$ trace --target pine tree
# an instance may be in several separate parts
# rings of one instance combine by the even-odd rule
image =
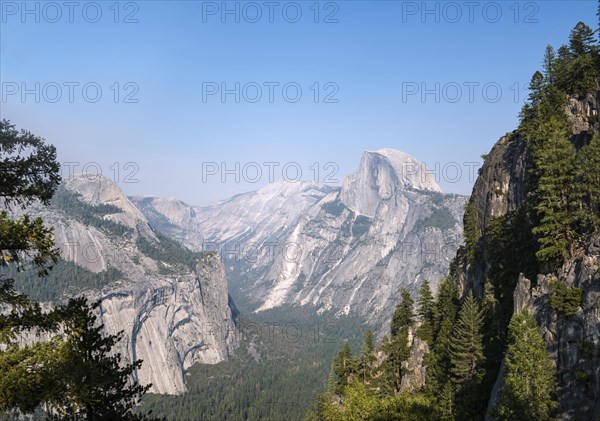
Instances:
[[[14,289],[14,279],[0,275],[0,324],[0,410],[20,410],[24,413],[32,412],[41,402],[53,387],[54,373],[53,367],[60,364],[63,343],[57,339],[21,346],[16,341],[18,334],[27,331],[49,332],[57,328],[56,322],[43,314],[39,305]],[[60,182],[59,167],[54,146],[45,144],[43,139],[23,130],[19,131],[6,120],[0,120],[0,195],[4,209],[14,205],[24,211],[33,202],[48,203]],[[19,270],[34,266],[40,275],[45,275],[59,256],[54,246],[52,229],[46,228],[40,218],[32,219],[26,215],[17,219],[10,218],[6,211],[0,211],[0,267],[12,266]]]
[[[58,308],[53,314],[61,320],[67,345],[63,348],[63,360],[57,372],[58,387],[46,402],[46,408],[51,419],[100,419],[123,420],[145,420],[152,419],[144,415],[133,413],[134,409],[140,402],[142,396],[152,385],[143,386],[132,382],[132,376],[141,366],[141,359],[123,367],[120,354],[113,353],[113,348],[122,338],[122,332],[117,335],[103,335],[104,326],[98,323],[95,313],[100,305],[100,300],[90,305],[84,297],[69,300],[67,304]]]
[[[520,314],[514,314],[509,326],[509,343],[506,354],[506,373],[497,412],[499,417],[504,420],[550,420],[553,409],[558,405],[554,398],[556,387],[556,369],[550,358],[548,351],[534,319],[525,308]]]
[[[537,235],[540,249],[536,254],[545,270],[554,270],[563,263],[566,258],[573,256],[576,234],[573,228],[575,221],[573,209],[578,200],[576,186],[576,152],[574,147],[568,139],[568,135],[559,121],[551,120],[543,126],[542,132],[545,132],[543,146],[536,148],[534,158],[539,177],[537,188],[538,200],[535,208],[540,218],[540,224],[533,229],[533,233]]]
[[[334,371],[336,382],[336,386],[335,390],[337,394],[341,394],[346,386],[347,386],[351,375],[356,372],[356,362],[353,356],[352,350],[348,342],[345,343],[341,350],[339,351],[334,360]]]
[[[544,57],[543,66],[543,75],[545,84],[554,84],[555,78],[556,54],[552,45],[547,45]]]
[[[458,307],[457,293],[457,289],[454,277],[448,276],[441,281],[439,286],[434,308],[433,337],[434,335],[433,348],[427,356],[426,386],[429,392],[433,395],[438,395],[442,390],[450,375],[451,362],[450,355],[450,345]]]
[[[483,336],[482,332],[483,324],[483,313],[470,290],[460,310],[457,323],[454,328],[454,332],[451,342],[451,357],[453,381],[457,384],[456,404],[462,419],[479,419],[478,414],[482,414],[486,401],[481,395],[481,384],[484,373]]]
[[[428,281],[424,280],[419,290],[418,308],[417,313],[420,319],[421,323],[417,331],[417,335],[422,339],[427,341],[430,346],[433,341],[433,328],[434,306],[434,298]]]
[[[433,322],[434,300],[433,296],[428,280],[424,280],[419,290],[418,308],[417,313],[421,320],[426,321]]]
[[[413,310],[414,302],[408,291],[404,287],[401,292],[401,302],[397,305],[391,321],[390,330],[392,339],[413,324],[414,318],[414,314]]]
[[[371,380],[372,372],[371,372],[373,364],[376,358],[374,353],[375,349],[375,343],[373,331],[369,329],[365,333],[360,359],[359,376],[362,381],[366,382]]]
[[[569,51],[572,58],[576,58],[580,56],[596,52],[596,48],[593,30],[583,22],[578,22],[571,32],[569,39]]]
[[[414,302],[407,289],[402,289],[401,295],[402,297],[401,301],[397,306],[392,318],[390,327],[391,337],[389,344],[384,350],[387,355],[386,368],[388,372],[387,377],[392,378],[396,392],[400,390],[401,379],[403,375],[402,368],[402,363],[410,356],[409,331],[414,322],[414,317],[413,308]]]
[[[14,290],[14,280],[0,276],[0,347],[0,411],[19,411],[25,414],[32,413],[42,404],[61,419],[95,419],[134,420],[148,418],[133,413],[133,408],[147,388],[130,383],[130,373],[139,367],[140,361],[120,368],[120,355],[108,356],[119,337],[100,335],[101,327],[92,327],[96,320],[92,309],[81,299],[73,299],[66,305],[43,313],[40,305]],[[19,131],[4,119],[0,124],[0,194],[5,208],[14,205],[24,210],[35,201],[47,206],[60,182],[59,167],[54,146],[45,144],[43,139],[23,130]],[[46,275],[59,256],[55,248],[52,229],[46,228],[41,218],[31,219],[26,215],[18,219],[11,219],[6,211],[0,213],[0,266],[14,266],[18,271],[31,267],[36,268],[40,276]],[[52,339],[37,341],[30,345],[19,343],[18,336],[23,333],[47,333]]]
[[[561,79],[557,79],[561,88],[566,92],[570,94],[575,94],[581,97],[594,89],[597,85],[597,80],[600,73],[600,58],[598,54],[599,50],[594,38],[593,31],[586,25],[580,21],[571,32],[568,49],[568,54],[567,59],[562,61]]]
[[[584,189],[583,193],[587,204],[586,208],[581,217],[587,219],[595,231],[600,227],[600,134],[595,134],[590,143],[582,148],[579,153],[578,160],[578,175],[581,180],[580,186]]]
[[[452,367],[452,371],[454,378],[458,384],[474,380],[481,376],[481,368],[484,361],[482,339],[483,313],[470,290],[460,310],[457,324],[454,329],[454,333],[451,343]]]

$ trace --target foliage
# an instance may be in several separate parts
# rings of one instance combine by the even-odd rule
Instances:
[[[192,252],[180,244],[173,240],[158,232],[154,232],[158,240],[148,239],[142,235],[139,235],[136,240],[136,245],[143,254],[159,262],[163,262],[169,265],[181,266],[187,269],[194,270],[199,260],[203,260],[207,255],[202,252]]]
[[[0,195],[8,206],[14,203],[20,206],[25,207],[36,201],[47,204],[60,182],[60,166],[56,159],[56,150],[54,146],[45,144],[44,139],[34,135],[25,130],[18,130],[6,120],[0,120]]]
[[[330,202],[326,203],[321,206],[324,211],[332,215],[337,217],[341,216],[343,212],[347,209],[343,202],[339,200],[337,200]]]
[[[129,236],[133,234],[133,229],[117,222],[104,218],[107,215],[115,214],[123,212],[122,209],[116,206],[107,204],[91,205],[81,200],[81,195],[75,192],[70,191],[63,186],[60,186],[51,201],[51,206],[64,211],[85,225],[91,225],[103,231],[112,236],[122,236],[127,235]]]
[[[461,307],[451,342],[451,357],[453,381],[457,384],[456,399],[456,405],[461,417],[468,419],[476,419],[484,410],[485,401],[481,401],[481,384],[484,372],[483,335],[483,313],[471,290]]]
[[[334,382],[331,362],[346,341],[357,350],[366,328],[357,317],[337,317],[331,311],[316,316],[314,309],[282,307],[253,314],[251,319],[240,316],[235,334],[240,334],[241,343],[231,360],[213,365],[193,365],[188,371],[186,381],[187,393],[177,396],[148,394],[143,398],[142,409],[175,421],[199,420],[208,421],[262,421],[301,420],[309,408],[324,405],[326,399],[319,399],[319,394],[326,392],[328,374],[332,388]],[[299,332],[298,338],[294,332]]]
[[[536,167],[539,172],[537,191],[538,199],[535,208],[540,217],[540,224],[532,229],[532,233],[537,234],[540,248],[536,255],[546,269],[555,270],[566,259],[574,256],[574,244],[576,239],[575,224],[574,202],[578,199],[576,188],[576,152],[562,124],[557,120],[552,119],[540,127],[540,132],[545,140],[543,147],[536,150],[535,159],[537,163]]]
[[[370,218],[363,215],[358,215],[355,220],[352,226],[351,232],[354,237],[358,237],[368,232],[372,223],[372,221]]]
[[[381,421],[385,420],[412,421],[426,421],[439,419],[440,415],[432,400],[422,395],[404,392],[392,397],[379,398],[374,395],[360,382],[354,382],[344,390],[343,406],[329,401],[316,419],[327,421],[359,421],[366,420]]]
[[[111,353],[120,336],[102,336],[102,326],[96,326],[95,312],[100,303],[89,306],[84,298],[72,299],[66,304],[44,312],[39,304],[14,289],[14,280],[0,273],[0,350],[0,411],[11,415],[38,412],[41,405],[51,419],[99,419],[128,420],[149,419],[145,416],[133,414],[133,408],[147,388],[131,383],[130,375],[141,365],[140,361],[121,367],[120,355]],[[48,204],[60,180],[54,147],[45,145],[42,139],[23,131],[19,132],[4,120],[0,125],[0,176],[1,180],[0,195],[4,196],[3,206],[16,204],[23,209],[37,201]],[[54,247],[52,230],[45,228],[41,219],[32,220],[26,215],[18,219],[11,219],[6,212],[0,212],[0,249],[2,253],[0,264],[4,271],[35,269],[40,276],[46,276],[52,264],[57,260],[58,252]]]
[[[397,306],[391,320],[390,329],[391,336],[389,344],[385,347],[384,351],[387,355],[386,367],[387,375],[392,380],[395,391],[399,391],[402,377],[404,375],[402,367],[402,362],[408,358],[410,350],[409,337],[409,329],[413,326],[414,320],[414,315],[413,308],[414,302],[407,289],[402,289],[400,302]]]
[[[555,281],[551,285],[551,291],[550,304],[554,310],[568,317],[574,316],[582,304],[582,289],[580,288],[566,286],[563,282]]]
[[[50,399],[45,401],[45,407],[51,419],[100,419],[123,420],[151,419],[145,416],[135,414],[134,410],[143,395],[152,385],[142,386],[131,382],[132,375],[141,367],[141,360],[122,366],[120,354],[113,352],[113,348],[122,338],[122,332],[116,335],[103,335],[104,326],[97,323],[96,312],[101,302],[97,301],[90,305],[85,298],[72,299],[65,305],[58,308],[56,312],[63,321],[62,325],[66,339],[63,346],[64,358],[63,363],[58,366],[57,385]]]
[[[428,280],[423,280],[419,290],[418,306],[417,313],[420,319],[421,323],[416,333],[419,337],[427,342],[431,346],[433,339],[434,300],[434,298]]]
[[[534,318],[525,309],[519,314],[514,314],[509,326],[509,343],[506,356],[506,373],[497,412],[498,419],[509,420],[522,420],[526,419],[545,420],[551,419],[551,412],[557,405],[554,397],[556,381],[556,369],[551,361],[547,350]]]
[[[18,271],[12,264],[0,271],[14,281],[14,289],[26,295],[32,300],[59,303],[89,290],[99,290],[117,280],[123,279],[123,274],[118,270],[111,267],[104,271],[97,273],[92,272],[69,261],[59,260],[45,276],[40,277],[32,270]]]

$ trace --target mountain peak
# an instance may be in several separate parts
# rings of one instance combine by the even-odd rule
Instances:
[[[364,151],[359,169],[345,179],[341,193],[341,199],[347,207],[360,214],[373,217],[379,204],[390,199],[400,192],[412,189],[442,192],[433,175],[426,168],[424,163],[405,153],[391,149],[382,149],[377,151]]]
[[[435,179],[434,175],[427,169],[425,164],[410,155],[398,150],[387,148],[374,151],[366,151],[365,154],[376,154],[385,157],[394,169],[401,183],[406,187],[422,190],[428,190],[438,192],[442,191]]]

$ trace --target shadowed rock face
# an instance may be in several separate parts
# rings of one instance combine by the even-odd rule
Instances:
[[[519,312],[526,306],[535,317],[557,367],[558,379],[558,419],[596,419],[600,414],[600,327],[600,240],[596,237],[573,259],[566,262],[558,274],[539,274],[535,280],[530,280],[522,275],[514,281],[516,285],[514,292],[514,311]],[[502,137],[494,146],[487,157],[474,186],[470,201],[477,209],[480,261],[469,264],[462,249],[456,256],[456,273],[461,291],[464,295],[471,287],[481,298],[484,288],[484,284],[494,251],[488,247],[483,235],[493,217],[503,216],[519,207],[526,198],[528,185],[527,145],[524,139],[516,133]],[[572,125],[572,142],[579,147],[590,139],[590,132],[597,132],[600,127],[590,125],[589,116],[597,114],[600,101],[600,93],[579,99],[570,98],[567,115]],[[566,317],[555,312],[550,305],[550,280],[555,280],[570,286],[581,288],[583,292],[582,306],[574,316]],[[504,370],[503,364],[491,395],[489,409],[495,405],[502,385]]]
[[[123,276],[102,289],[86,291],[86,295],[93,299],[101,298],[100,318],[108,333],[113,334],[124,330],[124,339],[117,350],[129,361],[142,358],[143,366],[136,374],[141,384],[152,383],[151,393],[179,394],[185,391],[185,372],[194,362],[212,364],[229,359],[238,343],[229,302],[225,270],[218,255],[205,254],[191,267],[167,261],[139,247],[140,239],[155,246],[159,251],[163,247],[144,216],[113,182],[105,178],[77,176],[63,183],[67,191],[79,194],[81,202],[91,205],[114,205],[118,211],[101,214],[100,219],[117,222],[126,234],[117,234],[96,224],[84,221],[73,209],[56,207],[36,207],[32,213],[54,227],[56,243],[65,259],[96,273],[112,268],[117,269]]]
[[[462,219],[466,198],[458,195],[445,195],[421,162],[399,151],[385,150],[364,153],[358,171],[346,178],[341,188],[329,188],[311,183],[276,182],[259,191],[237,196],[207,208],[168,206],[174,212],[167,212],[162,198],[134,199],[153,225],[163,224],[166,233],[176,233],[175,237],[194,248],[201,249],[202,243],[191,241],[192,236],[184,233],[193,231],[206,242],[218,245],[234,288],[241,288],[255,310],[262,310],[284,305],[314,305],[321,309],[336,309],[343,313],[360,314],[383,332],[400,297],[401,288],[405,287],[415,293],[423,279],[429,279],[435,288],[439,279],[447,273],[449,263],[462,239]],[[194,217],[188,222],[178,223],[192,213]]]

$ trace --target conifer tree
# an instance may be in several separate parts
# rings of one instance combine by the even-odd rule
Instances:
[[[543,66],[543,72],[544,80],[545,84],[554,84],[555,78],[556,54],[552,45],[547,45],[544,57]]]
[[[428,280],[424,280],[419,290],[418,308],[417,313],[421,320],[432,322],[433,320],[434,304],[434,300],[432,292]]]
[[[428,281],[424,280],[419,290],[418,306],[417,313],[420,319],[421,323],[417,332],[417,335],[422,339],[426,341],[431,345],[433,341],[433,328],[434,306],[434,298]]]
[[[339,351],[334,360],[334,372],[336,380],[336,386],[335,390],[337,394],[341,394],[344,388],[348,385],[350,376],[356,371],[356,362],[353,356],[352,350],[348,342],[345,343],[341,350]]]
[[[590,143],[582,148],[579,153],[578,160],[578,170],[581,181],[579,185],[583,188],[583,192],[587,205],[582,217],[588,219],[594,230],[600,229],[600,134],[595,134]]]
[[[462,419],[478,419],[478,414],[481,414],[486,400],[481,398],[481,384],[484,372],[483,336],[482,332],[483,324],[483,313],[470,290],[460,310],[460,311],[451,342],[451,357],[453,381],[457,384],[456,404]]]
[[[499,418],[505,420],[550,420],[553,409],[557,406],[554,396],[556,389],[556,369],[551,360],[535,319],[525,309],[519,314],[514,314],[509,326],[509,343],[506,355],[506,373],[497,412]]]
[[[433,348],[427,356],[426,386],[430,393],[437,396],[442,390],[450,375],[451,362],[450,355],[450,346],[458,305],[456,284],[453,277],[449,276],[442,280],[439,286],[434,308],[434,316],[433,331],[434,337]]]
[[[593,30],[583,22],[578,22],[570,34],[569,41],[569,51],[572,57],[575,58],[585,55],[595,53],[597,49]]]
[[[402,298],[393,315],[390,327],[391,337],[389,344],[383,351],[387,354],[386,367],[387,372],[386,377],[391,378],[394,384],[395,391],[399,391],[402,377],[402,363],[410,356],[409,329],[413,324],[414,318],[413,308],[414,302],[407,289],[402,289]]]
[[[141,386],[132,381],[134,373],[141,367],[143,361],[139,360],[127,365],[122,365],[121,355],[113,352],[113,348],[122,338],[122,331],[117,335],[104,335],[104,325],[98,323],[95,313],[101,304],[99,300],[90,305],[85,298],[70,299],[67,304],[57,309],[54,316],[63,320],[62,326],[66,337],[66,345],[63,350],[63,361],[57,371],[57,387],[46,403],[46,408],[51,419],[99,419],[122,420],[147,420],[152,418],[134,413],[134,409],[140,402],[142,396],[152,385]]]
[[[413,310],[414,302],[408,291],[404,287],[401,292],[401,302],[397,305],[391,321],[390,330],[392,339],[412,325],[414,318],[414,314]]]
[[[365,333],[360,359],[359,376],[362,381],[366,382],[371,380],[371,372],[372,366],[376,358],[374,353],[375,349],[375,343],[373,331],[369,329]]]
[[[540,218],[540,224],[533,228],[533,233],[537,235],[540,249],[536,254],[545,270],[554,270],[567,258],[573,256],[576,237],[573,225],[575,221],[574,206],[577,202],[576,175],[576,152],[574,147],[568,139],[568,135],[560,122],[553,119],[544,124],[541,131],[545,133],[543,147],[536,148],[535,155],[536,169],[539,175],[537,190],[538,200],[535,208]]]

